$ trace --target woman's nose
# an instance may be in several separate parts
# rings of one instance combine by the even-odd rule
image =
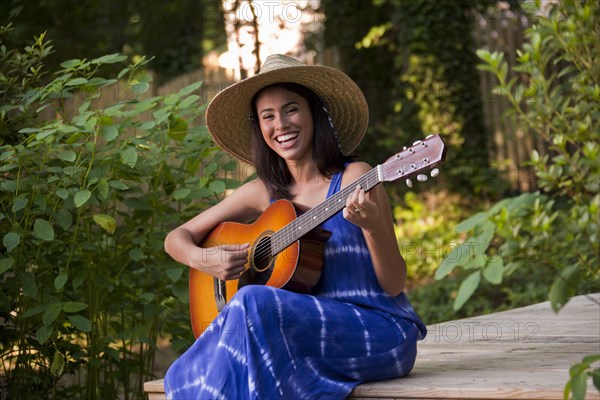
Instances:
[[[287,118],[283,115],[282,116],[278,116],[276,119],[276,129],[282,131],[280,130],[284,130],[289,126],[289,122]]]

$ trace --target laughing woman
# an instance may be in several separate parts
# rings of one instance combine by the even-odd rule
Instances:
[[[325,244],[321,278],[312,294],[303,294],[263,285],[247,285],[242,287],[190,349],[174,362],[164,379],[168,399],[344,399],[359,383],[405,376],[412,369],[416,355],[416,343],[425,336],[426,330],[404,294],[406,267],[397,245],[388,198],[381,184],[366,193],[359,185],[352,189],[344,208],[319,226],[332,234]],[[172,231],[165,240],[165,249],[176,261],[223,280],[239,279],[245,274],[249,245],[226,245],[207,249],[197,246],[217,224],[226,221],[248,222],[257,218],[277,199],[289,199],[301,213],[315,207],[371,170],[368,164],[347,157],[363,138],[368,123],[368,108],[362,92],[348,76],[334,68],[305,65],[287,56],[273,55],[266,60],[260,73],[229,87],[218,94],[209,105],[206,116],[208,128],[216,143],[236,158],[255,166],[258,179],[245,184],[219,203]]]

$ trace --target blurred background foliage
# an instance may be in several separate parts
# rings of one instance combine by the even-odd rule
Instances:
[[[200,65],[202,56],[212,50],[218,49],[223,50],[225,45],[225,34],[219,0],[190,1],[186,0],[161,1],[113,0],[101,1],[97,0],[65,1],[43,0],[36,1],[16,0],[6,0],[0,6],[0,19],[3,25],[12,22],[14,28],[10,35],[14,46],[21,48],[29,45],[32,38],[46,32],[47,37],[57,43],[54,53],[44,60],[49,70],[53,70],[65,60],[75,58],[93,58],[108,54],[120,53],[132,58],[139,56],[154,57],[151,68],[157,75],[158,82],[163,82],[195,69]]]
[[[141,382],[164,372],[165,343],[177,354],[193,341],[189,327],[185,270],[165,256],[160,243],[168,231],[223,196],[252,173],[231,161],[211,143],[202,123],[202,113],[215,82],[168,86],[172,81],[202,68],[202,59],[212,52],[225,52],[230,33],[225,28],[226,13],[242,2],[201,1],[96,1],[11,0],[0,3],[0,187],[1,354],[3,365],[0,390],[10,398],[115,398],[142,398]],[[572,295],[600,290],[599,241],[600,43],[600,8],[596,1],[392,0],[320,0],[318,10],[324,16],[321,28],[307,33],[305,47],[348,73],[364,91],[370,106],[369,138],[358,149],[357,155],[374,165],[427,133],[440,133],[450,148],[440,178],[410,188],[399,184],[387,185],[395,212],[397,241],[409,267],[408,295],[427,324],[516,307],[550,299],[557,312]],[[481,22],[523,32],[522,44],[497,50],[477,34]],[[497,142],[507,142],[525,156],[498,160]],[[510,113],[490,116],[489,103],[505,104]],[[116,87],[119,95],[107,101],[99,99]],[[493,117],[504,125],[501,133],[489,120]],[[533,172],[524,178],[518,174],[524,167]]]

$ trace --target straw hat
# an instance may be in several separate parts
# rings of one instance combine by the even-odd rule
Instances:
[[[267,58],[258,74],[230,86],[218,93],[208,106],[206,113],[206,122],[210,133],[217,144],[233,156],[252,165],[251,125],[249,119],[251,112],[251,100],[258,91],[265,87],[276,83],[287,82],[300,84],[310,89],[323,99],[333,121],[342,152],[347,155],[357,147],[365,133],[368,122],[368,105],[360,88],[344,73],[331,67],[311,65],[306,65],[288,56],[275,54]]]

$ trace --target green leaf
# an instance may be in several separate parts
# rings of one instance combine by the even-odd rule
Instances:
[[[152,114],[156,123],[159,124],[166,120],[170,116],[171,112],[171,107],[164,107],[162,108],[157,110]]]
[[[222,193],[226,190],[226,186],[225,182],[221,181],[214,181],[209,185],[209,189],[214,192],[213,193],[217,194],[221,194]]]
[[[498,255],[491,259],[490,259],[483,271],[483,275],[485,279],[489,282],[493,284],[500,284],[502,281],[504,269],[503,259]]]
[[[29,202],[29,199],[27,198],[17,198],[13,201],[13,205],[11,209],[12,212],[15,213],[25,208]]]
[[[155,127],[156,125],[156,123],[155,122],[151,120],[152,121],[147,121],[141,124],[138,128],[141,130],[149,130]]]
[[[173,294],[184,304],[189,302],[189,292],[188,287],[184,284],[180,282],[173,285],[172,290]]]
[[[120,152],[120,159],[121,163],[130,167],[130,168],[134,168],[137,162],[137,158],[138,158],[137,152],[135,148],[131,146],[128,146]]]
[[[66,86],[76,86],[83,85],[88,83],[88,80],[80,77],[81,78],[75,78],[66,82],[65,85]]]
[[[571,367],[569,372],[571,377],[570,382],[571,386],[571,390],[573,394],[573,399],[585,399],[585,395],[587,390],[587,375],[586,371],[588,366],[584,364],[576,364]]]
[[[175,94],[170,94],[165,96],[163,102],[167,105],[173,105],[177,103],[180,99],[180,97],[178,94],[174,93]]]
[[[98,121],[99,120],[95,117],[93,117],[86,121],[85,126],[86,131],[93,131],[95,128]]]
[[[131,71],[131,66],[128,66],[120,71],[117,77],[119,78],[117,79],[121,79],[123,76]]]
[[[39,314],[43,312],[48,308],[48,304],[42,304],[44,305],[37,306],[33,308],[29,309],[22,314],[23,319],[24,318],[28,318],[35,315]]]
[[[593,355],[589,355],[584,357],[582,361],[583,363],[589,365],[587,366],[591,366],[594,363],[600,361],[600,354],[595,354]]]
[[[59,316],[62,309],[62,306],[59,304],[51,304],[48,308],[44,313],[42,317],[43,324],[48,326],[52,324],[58,317]]]
[[[597,368],[592,371],[592,380],[595,387],[600,391],[600,368]]]
[[[0,259],[0,275],[7,271],[13,267],[15,263],[14,259],[11,257],[6,257],[8,258],[4,258]]]
[[[173,198],[176,200],[180,200],[186,198],[191,192],[192,191],[188,188],[181,188],[183,189],[178,189],[173,192]]]
[[[66,273],[62,273],[55,278],[54,282],[54,286],[57,291],[63,288],[66,283],[68,279],[68,274]]]
[[[71,213],[66,209],[62,208],[57,214],[57,216],[56,220],[59,226],[65,231],[69,229],[73,222],[73,218]]]
[[[140,249],[136,248],[131,250],[130,250],[128,254],[131,259],[137,262],[141,260],[145,257],[144,252]]]
[[[123,182],[118,180],[112,180],[110,181],[109,182],[109,186],[116,189],[121,190],[126,190],[130,188]]]
[[[37,286],[35,280],[35,275],[31,272],[27,271],[19,274],[23,290],[23,292],[27,297],[34,298],[37,296],[38,291]]]
[[[435,273],[435,279],[440,280],[448,274],[455,268],[468,262],[470,258],[471,247],[468,243],[464,243],[455,247],[442,262],[438,268]]]
[[[460,233],[466,232],[473,229],[484,221],[488,218],[488,212],[479,212],[458,224],[455,228],[455,232]]]
[[[191,95],[186,98],[179,104],[179,108],[182,109],[189,107],[191,105],[200,99],[200,96],[196,95]]]
[[[89,200],[91,196],[91,192],[90,191],[86,189],[82,189],[75,194],[74,199],[75,206],[78,208],[82,206]]]
[[[94,221],[105,230],[110,234],[114,234],[114,233],[116,229],[116,221],[112,216],[105,214],[95,214],[93,217]]]
[[[99,194],[103,199],[107,199],[109,194],[109,185],[105,178],[103,179],[98,182],[97,189]]]
[[[484,49],[479,49],[476,51],[476,55],[481,59],[484,61],[489,62],[491,59],[491,55],[489,51]]]
[[[36,339],[40,344],[44,344],[50,337],[53,331],[52,326],[48,326],[44,325],[43,326],[39,328],[36,332]]]
[[[569,394],[571,393],[571,382],[569,379],[566,384],[563,391],[563,398],[566,400],[570,399],[569,398]]]
[[[180,268],[171,268],[166,270],[165,269],[165,273],[173,283],[175,283],[180,280],[181,277],[184,271]]]
[[[145,99],[141,101],[135,105],[135,111],[139,113],[142,113],[147,111],[155,107],[156,107],[157,103],[156,99],[154,96],[153,98]]]
[[[87,304],[80,302],[67,302],[63,304],[63,311],[66,313],[75,313],[83,310],[87,308],[88,306]]]
[[[119,134],[118,130],[115,126],[111,125],[103,125],[100,129],[100,135],[108,142],[110,142],[117,138]]]
[[[91,62],[93,64],[109,64],[121,62],[127,60],[127,56],[118,54],[111,54],[109,55],[105,55],[98,58],[92,59]]]
[[[81,114],[85,113],[89,108],[90,104],[91,106],[91,101],[88,100],[83,102],[78,109],[78,113]]]
[[[553,282],[549,294],[549,298],[553,309],[556,313],[561,309],[576,292],[578,285],[578,283],[583,275],[583,268],[576,264],[563,270],[558,278]]]
[[[168,136],[176,141],[182,141],[188,133],[188,126],[186,122],[183,118],[179,117],[175,117],[171,116],[169,119],[169,125]]]
[[[35,220],[33,230],[34,235],[38,238],[45,241],[50,241],[54,240],[54,230],[51,224],[47,220],[39,218]]]
[[[143,304],[148,304],[154,299],[155,295],[151,293],[143,293],[138,297],[142,300]],[[145,313],[146,316],[149,315]]]
[[[67,189],[63,188],[58,188],[55,192],[56,195],[60,198],[64,200],[67,198],[69,193]]]
[[[62,375],[65,365],[65,361],[63,356],[58,350],[54,352],[53,360],[51,366],[50,371],[54,376],[58,377]]]
[[[512,214],[516,211],[520,211],[524,209],[531,208],[536,200],[538,200],[541,196],[537,193],[525,193],[510,199],[507,203],[507,208]]]
[[[182,97],[187,95],[198,89],[202,86],[203,82],[201,81],[200,81],[189,85],[179,90],[178,94]]]
[[[57,157],[62,160],[68,162],[72,162],[76,160],[76,154],[74,151],[70,150],[61,150],[56,152]]]
[[[3,244],[7,250],[7,253],[9,253],[20,244],[20,237],[17,233],[13,232],[8,232],[10,233],[5,234],[3,238]]]
[[[462,307],[475,291],[480,283],[481,273],[480,271],[476,271],[468,276],[461,284],[458,291],[453,307],[455,311],[459,310]]]
[[[477,254],[484,255],[495,233],[496,226],[492,221],[487,221],[483,226],[477,237],[474,238],[473,241],[477,249]]]
[[[83,332],[90,332],[92,328],[91,322],[86,318],[82,316],[78,315],[72,315],[74,316],[69,316],[69,320],[72,325],[77,329]]]

